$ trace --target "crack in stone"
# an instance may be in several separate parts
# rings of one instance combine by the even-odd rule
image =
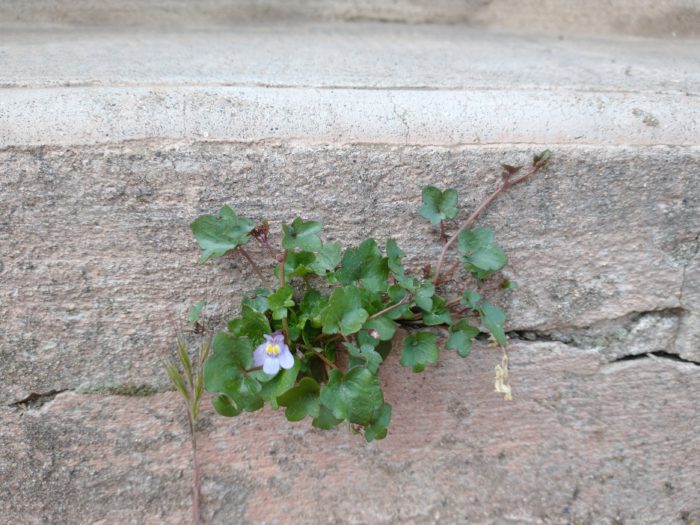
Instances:
[[[685,363],[700,367],[700,362],[695,361],[683,358],[678,355],[663,351],[657,351],[640,354],[627,355],[613,360],[609,363],[613,363],[645,359],[649,359],[658,358],[671,360],[673,361]]]
[[[410,131],[410,127],[407,122],[404,115],[399,114],[397,107],[391,92],[388,92],[388,96],[393,108],[393,112],[396,117],[401,121],[406,130],[405,139],[405,145],[409,145]]]
[[[24,399],[15,402],[8,405],[10,407],[16,408],[23,411],[34,410],[38,409],[54,400],[56,396],[67,391],[68,390],[52,390],[42,393],[32,393]]]
[[[578,349],[589,350],[599,348],[611,350],[628,347],[628,341],[637,338],[643,338],[652,330],[654,336],[658,336],[658,341],[651,337],[645,340],[648,348],[633,354],[624,353],[606,357],[608,363],[629,360],[647,358],[651,356],[679,361],[700,366],[700,362],[682,358],[676,352],[675,339],[680,329],[680,319],[686,313],[685,309],[677,307],[632,313],[615,320],[604,321],[588,327],[549,331],[527,330],[515,330],[507,333],[509,340],[531,342],[557,342]],[[664,326],[665,322],[667,331],[673,329],[673,333],[668,335],[667,343],[663,344],[663,332],[657,332]],[[478,340],[488,340],[488,334],[479,334]],[[675,320],[677,326],[672,325]]]
[[[558,342],[578,348],[589,349],[600,346],[601,337],[605,337],[608,334],[614,334],[617,330],[622,329],[627,333],[642,322],[647,316],[679,318],[684,314],[685,309],[678,307],[647,311],[631,312],[618,318],[608,320],[604,320],[589,326],[577,328],[572,327],[548,331],[522,329],[510,331],[507,334],[511,340],[519,340],[537,342]]]

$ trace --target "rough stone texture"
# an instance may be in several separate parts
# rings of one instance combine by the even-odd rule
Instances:
[[[242,260],[233,256],[201,267],[188,225],[198,214],[215,212],[225,202],[254,219],[270,218],[274,228],[295,214],[324,221],[327,237],[351,244],[367,236],[398,238],[415,270],[438,255],[437,235],[416,213],[423,184],[457,187],[466,214],[499,182],[497,164],[525,162],[546,146],[555,153],[549,170],[498,199],[479,222],[494,227],[511,260],[507,273],[521,286],[501,303],[509,309],[514,403],[506,403],[490,391],[498,352],[481,347],[466,361],[447,354],[428,379],[389,363],[383,382],[396,410],[389,440],[369,445],[341,431],[325,435],[269,412],[229,422],[208,414],[203,426],[205,516],[210,523],[698,523],[700,498],[697,488],[700,373],[700,177],[700,55],[697,41],[524,37],[485,34],[458,27],[323,24],[284,31],[262,26],[224,33],[220,29],[185,33],[100,30],[72,32],[9,29],[0,33],[0,377],[0,490],[3,494],[2,518],[14,523],[180,523],[188,521],[189,457],[178,401],[161,369],[187,305],[204,296],[208,326],[223,327],[244,292],[260,284]],[[36,4],[4,2],[0,12],[29,13]],[[149,3],[149,9],[174,9],[187,4]],[[275,44],[289,52],[275,57]]]
[[[343,428],[328,433],[312,430],[308,422],[292,424],[272,410],[227,421],[206,411],[199,444],[203,461],[203,512],[206,524],[439,524],[478,523],[589,524],[608,523],[687,524],[700,520],[700,494],[697,489],[697,473],[700,469],[697,398],[700,394],[700,366],[651,357],[608,365],[596,350],[581,350],[558,343],[515,343],[510,346],[512,380],[516,397],[510,404],[491,392],[493,365],[500,360],[499,351],[479,346],[466,361],[449,353],[427,378],[402,368],[393,359],[382,378],[387,398],[394,404],[394,419],[388,439],[370,444]],[[5,504],[3,516],[9,523],[187,523],[189,516],[189,446],[179,400],[173,392],[146,397],[89,396],[66,393],[36,410],[0,409],[0,470]]]
[[[4,403],[24,398],[31,393],[77,388],[105,390],[119,384],[164,386],[165,380],[160,363],[184,306],[195,299],[206,295],[215,321],[229,316],[240,294],[259,284],[243,262],[235,258],[196,267],[197,248],[187,225],[199,214],[215,212],[225,202],[254,219],[270,218],[274,228],[295,213],[323,221],[328,236],[349,244],[369,235],[383,242],[389,235],[397,238],[417,266],[437,257],[439,246],[429,225],[417,215],[421,186],[431,183],[458,188],[464,208],[474,207],[498,182],[498,163],[528,160],[534,147],[389,147],[381,145],[334,147],[213,144],[175,145],[137,144],[105,147],[7,149],[0,154],[2,208],[7,211],[0,226],[3,265],[0,312],[3,316],[1,398]],[[565,332],[644,312],[662,311],[676,321],[700,310],[694,294],[681,291],[697,281],[686,271],[698,256],[695,246],[700,218],[700,148],[558,147],[549,171],[497,201],[480,222],[494,227],[510,258],[509,274],[521,285],[510,298],[510,329]],[[677,340],[647,351],[666,350],[698,360],[695,325],[684,322],[684,331]]]
[[[0,23],[28,26],[118,25],[123,26],[217,26],[260,22],[306,20],[359,21],[366,20],[388,22],[466,24],[472,26],[511,31],[616,34],[673,37],[679,35],[700,36],[700,2],[696,0],[588,0],[581,2],[566,0],[268,0],[198,0],[32,0],[4,0],[0,5]]]

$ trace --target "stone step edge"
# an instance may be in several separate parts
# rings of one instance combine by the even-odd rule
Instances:
[[[500,144],[504,143],[643,146],[658,145],[692,146],[700,144],[700,97],[683,93],[601,92],[563,90],[480,90],[342,89],[244,87],[238,86],[204,87],[191,86],[160,87],[128,87],[17,88],[0,89],[0,148],[20,146],[70,146],[106,144],[138,140],[161,139],[178,141],[285,142],[311,144],[462,145]]]

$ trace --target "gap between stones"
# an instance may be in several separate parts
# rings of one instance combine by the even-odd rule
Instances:
[[[159,388],[145,384],[139,385],[126,384],[122,385],[113,385],[108,387],[84,389],[86,388],[52,390],[38,393],[33,392],[25,398],[6,405],[9,407],[24,411],[36,410],[52,402],[58,394],[69,392],[86,395],[118,396],[133,397],[147,397],[162,393],[175,391],[175,388]]]
[[[570,330],[566,333],[559,331],[548,332],[533,330],[515,330],[507,333],[510,340],[530,342],[558,342],[579,349],[595,349],[601,346],[600,340],[610,340],[611,343],[621,341],[616,333],[619,328],[624,332],[623,336],[635,337],[629,333],[648,316],[663,317],[671,317],[679,320],[687,311],[681,307],[669,308],[632,313],[617,319],[617,322],[603,321],[594,325],[574,330]],[[676,354],[665,350],[655,350],[653,351],[622,355],[608,361],[608,364],[623,361],[650,358],[660,358],[700,366],[700,362],[683,358]],[[489,334],[480,333],[476,338],[484,342],[489,339]]]
[[[604,331],[612,331],[616,328],[623,328],[629,330],[646,316],[671,316],[680,318],[686,310],[682,308],[668,308],[664,309],[632,313],[620,318],[615,322],[604,321],[594,326],[571,330],[567,333],[561,331],[515,330],[507,332],[508,338],[512,341],[535,342],[558,342],[577,349],[592,349],[600,346],[596,341]],[[67,392],[82,394],[127,396],[134,397],[146,397],[174,390],[158,388],[146,384],[141,385],[116,385],[100,388],[80,389],[53,389],[47,392],[33,393],[23,399],[11,403],[6,406],[25,411],[36,410],[53,401],[57,395]],[[700,362],[683,358],[676,354],[661,350],[624,355],[611,360],[607,364],[628,361],[656,358],[700,366]],[[484,343],[490,340],[490,334],[481,331],[474,339]]]
[[[700,362],[698,362],[682,358],[678,355],[662,351],[657,351],[641,354],[628,355],[612,360],[611,363],[613,363],[643,359],[659,358],[672,360],[673,361],[691,364],[700,367]]]

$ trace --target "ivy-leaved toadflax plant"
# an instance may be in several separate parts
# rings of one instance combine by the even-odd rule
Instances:
[[[392,238],[382,247],[372,237],[345,249],[337,242],[323,242],[321,223],[297,217],[282,226],[281,246],[271,244],[268,223],[240,217],[227,205],[216,215],[202,215],[190,225],[202,250],[201,263],[234,251],[246,258],[263,283],[275,282],[275,286],[258,288],[242,301],[240,312],[213,340],[213,351],[204,365],[204,388],[216,395],[212,402],[218,413],[228,417],[259,410],[267,403],[276,409],[284,406],[287,419],[294,422],[310,417],[315,428],[330,429],[345,421],[362,430],[367,441],[385,438],[393,409],[385,400],[378,376],[401,326],[409,332],[402,340],[400,364],[418,373],[439,360],[441,349],[456,351],[462,357],[469,356],[474,338],[484,329],[498,346],[506,348],[505,312],[483,297],[486,283],[498,282],[498,289],[513,289],[513,283],[496,277],[508,260],[489,227],[471,228],[479,216],[501,193],[529,179],[549,163],[549,150],[535,156],[530,168],[503,165],[501,184],[449,235],[449,223],[459,215],[457,190],[424,187],[419,214],[439,229],[442,249],[436,264],[424,267],[419,276],[408,271],[404,264],[405,253]],[[471,277],[460,282],[468,283],[457,297],[445,297],[446,283],[456,269]],[[511,397],[507,379],[507,357],[505,353],[496,382],[497,390]],[[267,277],[253,256],[263,256],[275,263]],[[446,255],[452,247],[459,253],[459,261],[445,270]],[[446,337],[437,336],[436,326],[446,327]],[[245,245],[255,241],[260,249],[247,251]]]

